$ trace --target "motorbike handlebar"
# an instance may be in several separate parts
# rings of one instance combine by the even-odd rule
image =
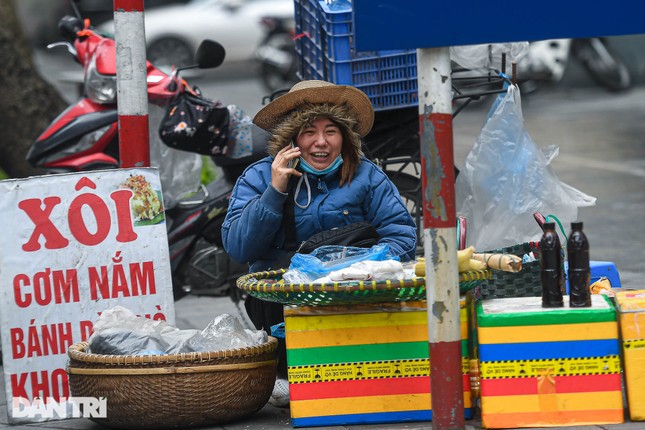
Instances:
[[[67,16],[62,17],[58,24],[58,29],[61,35],[66,39],[72,42],[76,39],[78,32],[84,28],[83,23],[80,18],[67,15]]]

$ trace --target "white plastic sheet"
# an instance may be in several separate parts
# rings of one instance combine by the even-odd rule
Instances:
[[[450,56],[452,61],[467,69],[476,70],[500,69],[501,65],[502,54],[506,54],[506,64],[517,63],[525,56],[529,53],[529,42],[514,42],[512,43],[487,44],[456,46],[450,47]]]

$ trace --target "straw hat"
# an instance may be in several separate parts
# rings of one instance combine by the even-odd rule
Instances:
[[[327,103],[336,104],[346,104],[357,119],[357,132],[362,136],[367,135],[371,129],[374,121],[374,111],[370,100],[365,93],[352,86],[338,85],[319,80],[308,80],[296,83],[289,92],[279,97],[264,107],[255,115],[253,122],[263,129],[270,130],[284,115],[306,103],[319,104]]]

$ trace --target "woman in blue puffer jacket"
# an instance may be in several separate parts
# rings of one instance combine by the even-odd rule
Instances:
[[[272,133],[268,146],[268,157],[250,166],[237,180],[222,229],[223,243],[228,254],[238,262],[250,264],[251,273],[271,269],[284,255],[285,236],[284,221],[285,206],[294,207],[296,244],[319,232],[361,221],[367,221],[375,227],[380,237],[379,243],[389,245],[390,252],[404,261],[415,259],[416,227],[395,186],[379,168],[362,155],[361,140],[373,127],[374,113],[370,100],[364,93],[354,87],[336,85],[323,81],[303,81],[298,83],[286,94],[276,99],[259,111],[253,120],[255,124]],[[249,316],[256,326],[270,332],[270,326],[283,321],[282,305],[248,297],[245,304]],[[271,401],[278,406],[288,403],[284,347],[281,343],[281,356],[277,382]],[[285,205],[287,198],[293,198],[293,206]]]

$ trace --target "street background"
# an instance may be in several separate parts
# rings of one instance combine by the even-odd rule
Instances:
[[[611,92],[595,84],[579,64],[570,63],[561,82],[527,94],[522,94],[522,107],[526,128],[536,145],[542,148],[552,144],[559,145],[560,153],[551,163],[554,172],[564,182],[596,198],[596,206],[579,209],[579,220],[584,222],[584,228],[590,242],[591,260],[616,262],[624,288],[645,288],[641,277],[645,272],[645,229],[642,225],[645,206],[645,79],[638,78],[645,75],[645,36],[624,36],[611,39],[611,43],[628,65],[636,82],[631,89],[621,92]],[[200,71],[195,75],[187,77],[190,83],[198,86],[208,98],[219,100],[224,104],[235,104],[252,117],[261,107],[267,93],[258,79],[258,66],[254,64],[225,64],[218,69]],[[34,60],[44,77],[57,87],[69,102],[78,98],[78,83],[82,77],[81,69],[63,49],[52,51],[35,51]],[[494,97],[487,97],[466,107],[453,121],[455,165],[460,168],[476,140]]]
[[[553,170],[562,181],[597,198],[596,206],[580,209],[579,219],[583,221],[590,244],[591,260],[615,261],[624,288],[637,289],[645,288],[642,280],[645,273],[645,228],[641,225],[645,208],[645,85],[639,83],[626,92],[613,93],[592,84],[581,69],[572,67],[560,84],[522,96],[522,107],[527,129],[537,146],[559,145],[560,153],[552,163]],[[252,65],[203,72],[189,80],[200,86],[207,97],[220,100],[226,104],[236,104],[252,116],[262,105],[262,98],[265,94]],[[229,298],[196,297],[189,296],[176,303],[177,327],[203,329],[217,314],[228,313],[241,317]],[[455,164],[460,167],[476,139],[492,100],[491,98],[472,104],[459,114],[454,121]],[[58,87],[63,95],[70,100],[76,97],[77,84],[68,82],[78,78],[78,66],[68,60],[64,52],[48,53],[36,52],[34,60],[45,77]],[[269,405],[246,420],[211,429],[290,429],[289,409],[277,409]],[[101,427],[86,419],[56,421],[26,426],[7,426],[5,395],[3,391],[0,400],[0,428],[97,429]],[[326,429],[411,429],[432,428],[429,422],[390,425],[339,426]],[[627,423],[621,425],[573,427],[580,430],[603,429],[619,430],[644,428],[642,423]],[[469,430],[482,427],[478,418],[467,422]],[[637,45],[625,39],[627,51]]]
[[[578,64],[572,64],[559,84],[522,96],[522,107],[527,129],[536,144],[542,148],[554,143],[560,147],[560,153],[552,163],[553,170],[562,181],[597,198],[596,206],[580,209],[579,215],[589,239],[591,260],[615,261],[624,288],[643,289],[643,276],[645,272],[645,229],[642,225],[645,200],[645,36],[624,36],[611,38],[612,44],[620,53],[632,73],[635,83],[633,88],[625,92],[613,93],[595,85]],[[262,105],[262,99],[266,94],[257,77],[257,67],[252,64],[225,66],[220,69],[201,72],[188,80],[201,88],[206,97],[220,100],[225,104],[235,104],[252,117]],[[35,51],[33,60],[43,76],[58,88],[62,96],[71,102],[78,96],[78,84],[82,78],[81,68],[62,49],[53,52]],[[204,328],[217,314],[228,313],[239,316],[229,298],[187,297],[176,303],[176,318],[178,328]],[[455,162],[459,168],[475,142],[493,98],[488,98],[472,104],[457,116],[453,122]],[[288,409],[278,409],[268,406],[247,420],[216,428],[237,429],[266,429],[291,428]],[[97,429],[101,427],[87,420],[70,420],[23,426],[7,426],[5,391],[0,396],[0,428]],[[429,422],[393,425],[333,427],[359,430],[369,428],[407,429],[430,428]],[[628,429],[644,428],[640,423],[628,423],[621,425],[583,427],[587,429]],[[479,429],[480,423],[474,419],[468,426]]]

